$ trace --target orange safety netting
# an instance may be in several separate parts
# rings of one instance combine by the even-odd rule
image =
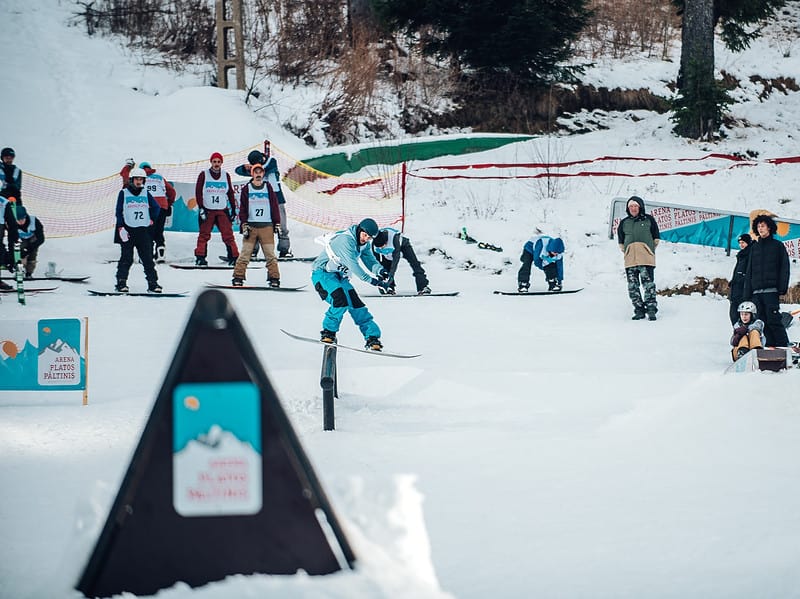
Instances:
[[[341,229],[366,217],[372,217],[382,226],[401,225],[403,220],[402,175],[400,168],[369,179],[353,179],[326,174],[296,160],[273,145],[270,150],[277,161],[282,177],[282,187],[286,200],[286,210],[290,219],[326,229]],[[115,223],[115,204],[122,182],[118,174],[91,181],[75,183],[53,180],[24,172],[24,202],[26,207],[41,220],[48,237],[65,237],[87,235],[111,229]],[[179,164],[159,164],[152,161],[153,168],[167,179],[174,182],[194,183],[200,171],[210,166],[205,159],[195,162]],[[224,156],[223,168],[230,173],[233,181],[244,180],[233,173],[238,165],[245,163],[249,152],[263,147],[256,146]],[[194,206],[190,198],[183,198],[187,205]]]

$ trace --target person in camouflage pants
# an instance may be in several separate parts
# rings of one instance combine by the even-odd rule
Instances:
[[[621,220],[617,231],[619,247],[624,256],[628,294],[634,309],[633,321],[644,319],[646,314],[649,320],[655,321],[658,309],[654,278],[655,260],[655,250],[660,240],[659,228],[654,218],[645,212],[644,200],[637,196],[632,196],[627,203],[626,209],[627,217]],[[644,290],[643,297],[640,288]]]

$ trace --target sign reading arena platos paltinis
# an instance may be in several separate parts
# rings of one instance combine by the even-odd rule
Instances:
[[[85,390],[87,377],[87,338],[88,320],[84,318],[55,319],[0,321],[0,391],[11,390]]]

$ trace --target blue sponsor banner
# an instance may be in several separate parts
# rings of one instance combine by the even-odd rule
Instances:
[[[195,196],[195,183],[172,182],[176,192],[176,199],[173,206],[172,215],[168,217],[165,226],[165,231],[184,232],[199,232],[199,224],[198,217],[199,213]],[[234,195],[238,202],[242,186],[244,182],[234,182]],[[234,222],[234,229],[238,228],[238,218]]]
[[[82,390],[86,390],[87,371],[86,354],[87,319],[69,318],[0,322],[0,390]]]
[[[655,218],[663,241],[685,243],[729,249],[733,248],[738,249],[736,241],[739,235],[750,232],[750,216],[745,214],[720,211],[709,211],[694,207],[645,201],[646,211]],[[783,242],[791,260],[800,256],[800,222],[774,217],[779,229],[775,238]],[[609,224],[609,238],[615,238],[618,224],[626,215],[627,198],[615,198],[612,203]]]

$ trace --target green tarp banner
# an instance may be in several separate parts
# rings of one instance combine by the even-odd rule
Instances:
[[[350,154],[343,152],[304,160],[306,164],[319,171],[336,176],[356,172],[370,165],[381,164],[393,165],[412,160],[425,160],[447,155],[459,155],[490,150],[512,143],[530,140],[533,136],[478,136],[443,140],[421,141],[409,143],[371,147],[362,149]]]

